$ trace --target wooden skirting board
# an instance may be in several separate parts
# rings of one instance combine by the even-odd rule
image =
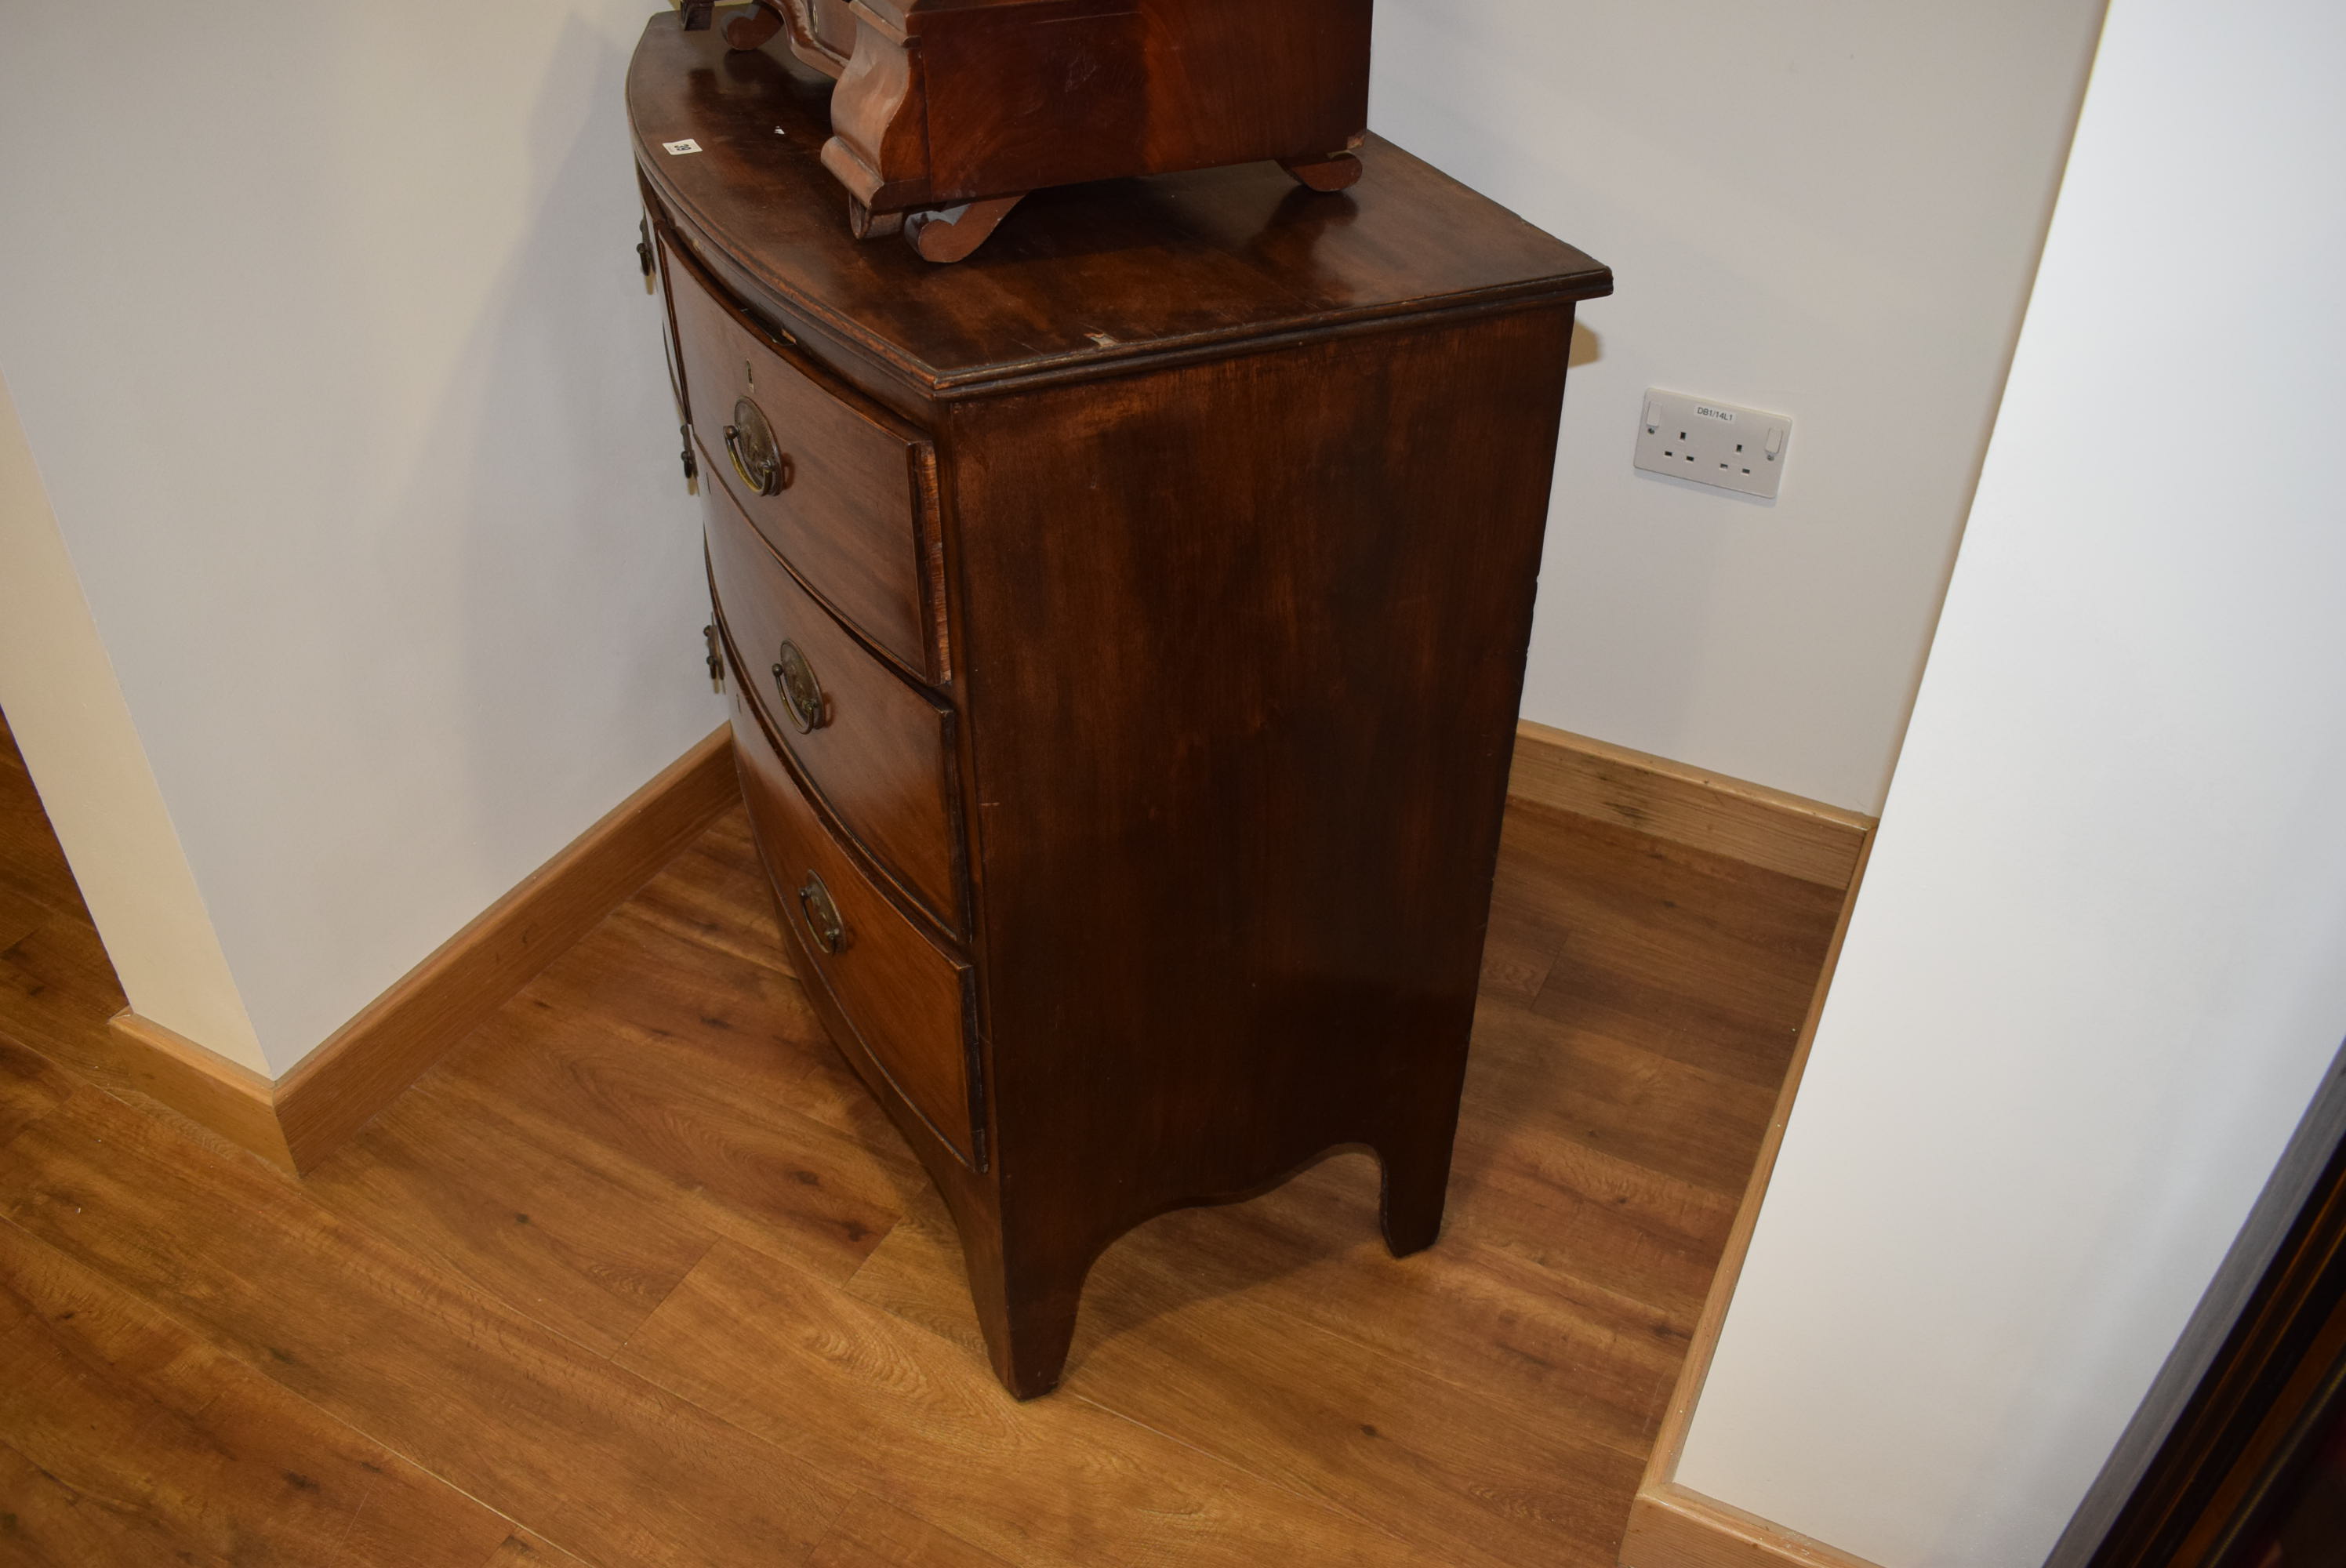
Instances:
[[[1848,888],[1873,818],[1525,720],[1519,722],[1508,793],[1836,889]]]
[[[122,1083],[290,1171],[309,1170],[363,1125],[463,1036],[665,864],[738,796],[729,738],[719,729],[461,930],[276,1083],[128,1011],[114,1019],[115,1074]],[[1871,819],[1526,721],[1519,726],[1509,793],[1828,885],[1849,885]]]
[[[101,1069],[100,1081],[112,1088],[131,1090],[162,1105],[290,1172],[296,1168],[273,1105],[273,1086],[268,1078],[133,1012],[124,1011],[113,1016],[106,1041],[93,1045],[107,1052],[107,1060],[90,1064]]]
[[[1862,831],[1850,870],[1841,910],[1811,1002],[1741,1201],[1635,1499],[1618,1559],[1625,1568],[1876,1568],[1871,1562],[1678,1484],[1676,1476],[1691,1422],[1749,1247],[1843,943],[1873,838],[1870,827]]]
[[[1666,1481],[1640,1486],[1619,1560],[1629,1568],[1877,1568],[1871,1563]]]
[[[110,1065],[122,1083],[295,1175],[311,1168],[381,1111],[454,1044],[664,867],[739,796],[729,732],[721,728],[704,739],[462,929],[275,1083],[131,1012],[112,1020],[117,1058]]]

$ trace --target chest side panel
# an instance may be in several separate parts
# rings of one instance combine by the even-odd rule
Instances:
[[[1088,386],[993,398],[956,409],[952,441],[979,843],[987,891],[986,952],[1005,1182],[1077,1180],[1137,1210],[1261,1181],[1331,1141],[1368,1137],[1399,1096],[1455,1095],[1472,1009],[1549,488],[1571,315],[1554,309],[1302,345]]]

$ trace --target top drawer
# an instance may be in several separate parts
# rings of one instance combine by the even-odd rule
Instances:
[[[773,546],[841,616],[916,675],[934,682],[948,676],[942,645],[941,562],[933,504],[933,449],[918,433],[795,354],[735,308],[697,264],[663,238],[689,416],[721,483]]]

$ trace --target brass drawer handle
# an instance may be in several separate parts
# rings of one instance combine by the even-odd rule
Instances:
[[[819,949],[827,954],[837,954],[845,943],[846,932],[835,905],[818,874],[810,870],[798,893],[801,913],[807,924],[811,939]]]
[[[724,445],[737,473],[754,494],[771,496],[790,486],[795,477],[792,458],[780,452],[769,422],[756,404],[745,398],[737,401],[733,422],[723,428]]]
[[[786,640],[780,644],[771,672],[788,719],[799,733],[807,734],[828,724],[830,718],[829,701],[808,661],[793,643]]]

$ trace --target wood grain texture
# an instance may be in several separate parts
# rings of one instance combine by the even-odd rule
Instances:
[[[1338,1145],[1375,1148],[1385,1174],[1379,1224],[1396,1252],[1422,1249],[1439,1233],[1481,955],[1572,320],[1567,310],[1456,321],[1442,316],[1371,337],[1311,338],[1280,350],[953,402],[942,437],[953,483],[957,641],[981,840],[982,969],[999,1191],[961,1205],[1002,1239],[1000,1284],[972,1269],[1005,1379],[1024,1394],[1048,1390],[1087,1266],[1114,1237],[1170,1207],[1250,1194]]]
[[[808,1562],[807,1568],[1007,1568],[1003,1560],[920,1518],[859,1492]]]
[[[615,1350],[706,1250],[714,1232],[678,1211],[668,1184],[646,1181],[638,1166],[565,1135],[474,1080],[454,1073],[433,1073],[307,1178],[318,1201],[521,1307],[537,1320],[601,1354]]]
[[[76,1097],[0,1147],[0,1215],[56,1250],[155,1303],[226,1351],[489,1506],[592,1562],[766,1565],[780,1553],[809,1553],[844,1502],[844,1489],[695,1405],[673,1398],[366,1228],[340,1219],[266,1171],[220,1160],[167,1125],[96,1093]]]
[[[72,873],[10,734],[0,731],[0,939],[2,950],[34,929],[40,914],[86,915]]]
[[[1754,1558],[1804,1568],[1872,1568],[1861,1560],[1678,1485],[1676,1472],[1757,1222],[1855,905],[1873,840],[1869,830],[1861,847],[1849,888],[1814,983],[1812,1001],[1797,1037],[1744,1192],[1633,1503],[1621,1558],[1623,1568],[1722,1568],[1730,1561],[1749,1562]]]
[[[442,1482],[494,1518],[479,1527],[405,1482],[372,1477],[351,1539],[419,1542],[406,1558],[437,1565],[439,1531],[484,1568],[673,1568],[736,1563],[833,1568],[1001,1568],[1109,1562],[1606,1568],[1680,1363],[1773,1109],[1761,1079],[1792,1054],[1800,1021],[1781,1001],[1816,975],[1840,900],[1819,885],[1518,800],[1500,840],[1494,931],[1461,1114],[1448,1232],[1441,1247],[1394,1259],[1376,1238],[1377,1173],[1362,1155],[1338,1156],[1260,1199],[1151,1220],[1101,1257],[1058,1399],[1015,1405],[991,1380],[944,1207],[833,1048],[772,934],[770,904],[740,807],[521,990],[301,1185],[179,1125],[128,1110],[40,1053],[0,1045],[0,1258],[29,1246],[37,1278],[105,1299],[119,1333],[54,1293],[0,1338],[0,1507],[23,1527],[0,1555],[61,1563],[402,1561],[314,1549],[325,1500],[346,1502],[349,1470],[268,1464],[284,1441]],[[76,1420],[131,1421],[78,1458]],[[21,1431],[43,1436],[56,1471],[6,1446]],[[76,1380],[45,1374],[77,1331]],[[106,1480],[88,1494],[61,1487],[56,1473]]]
[[[881,1499],[947,1522],[954,1533],[982,1549],[1025,1563],[1085,1568],[1102,1563],[1161,1561],[1250,1568],[1286,1559],[1324,1563],[1445,1563],[1238,1469],[1198,1460],[1184,1444],[1082,1399],[1010,1404],[983,1363],[945,1341],[759,1253],[721,1241],[621,1352],[620,1363],[789,1451],[817,1471],[849,1476]],[[1050,1476],[1047,1489],[1019,1483],[1040,1468]]]
[[[87,913],[42,912],[34,929],[0,952],[0,1015],[5,1015],[7,1032],[19,1041],[90,1074],[102,1076],[111,1072],[120,1044],[112,1033],[111,1019],[128,1004],[102,944]]]
[[[380,1112],[442,1054],[675,856],[737,797],[728,735],[719,729],[623,801],[554,858],[477,916],[280,1079],[273,1089],[277,1114],[296,1168],[309,1169]]]
[[[1084,1332],[1061,1397],[1087,1400],[1368,1522],[1461,1567],[1532,1560],[1544,1551],[1597,1556],[1617,1537],[1619,1500],[1641,1464],[1644,1434],[1635,1420],[1611,1420],[1584,1384],[1563,1395],[1583,1419],[1555,1422],[1544,1396],[1498,1397],[1543,1350],[1595,1380],[1617,1372],[1614,1330],[1573,1340],[1513,1317],[1489,1285],[1490,1257],[1440,1270],[1389,1258],[1372,1240],[1347,1247],[1302,1229],[1298,1221],[1355,1217],[1373,1230],[1375,1178],[1368,1163],[1353,1156],[1302,1183],[1303,1202],[1282,1188],[1257,1203],[1279,1208],[1284,1234],[1192,1222],[1196,1210],[1165,1217],[1104,1257],[1086,1296]],[[949,1224],[937,1206],[925,1204],[892,1235],[849,1290],[983,1354]],[[1476,1330],[1495,1328],[1515,1368],[1495,1385],[1443,1357],[1453,1331],[1488,1356]],[[1482,1309],[1427,1311],[1431,1295],[1464,1278]],[[1650,1401],[1660,1367],[1627,1375],[1636,1403]],[[1334,1312],[1325,1296],[1338,1262],[1349,1296]],[[1665,1337],[1656,1343],[1659,1366],[1674,1364],[1675,1346]],[[1318,1291],[1300,1274],[1320,1273]]]
[[[99,1274],[71,1262],[12,1225],[0,1224],[0,1359],[11,1375],[0,1380],[0,1431],[15,1460],[38,1472],[0,1479],[0,1495],[32,1503],[0,1528],[0,1556],[6,1560],[144,1568],[191,1551],[201,1560],[266,1568],[307,1568],[326,1562],[398,1568],[476,1568],[512,1528],[508,1521],[335,1420]]]
[[[19,1130],[46,1114],[72,1094],[74,1079],[37,1052],[26,1048],[0,1034],[0,1144],[4,1144]]]
[[[516,1530],[501,1542],[484,1563],[481,1568],[593,1568],[579,1558],[523,1531]]]
[[[49,912],[34,901],[0,883],[0,952],[10,950],[39,929]]]
[[[866,390],[888,402],[1040,374],[1115,375],[1131,360],[1417,313],[1433,300],[1462,309],[1592,298],[1612,286],[1606,268],[1373,135],[1358,150],[1364,173],[1352,189],[1324,198],[1301,189],[1272,162],[1032,194],[975,257],[948,268],[924,262],[906,244],[858,242],[841,221],[842,196],[817,152],[831,131],[830,81],[769,53],[728,56],[717,32],[685,33],[669,15],[651,18],[629,67],[627,93],[638,166],[659,210],[760,317],[819,351],[827,341],[853,351],[824,360],[852,380],[866,356],[877,372]],[[705,152],[671,158],[662,142],[695,137]]]
[[[127,1009],[109,1021],[114,1052],[98,1074],[105,1083],[151,1098],[288,1172],[300,1174],[280,1120],[270,1080]]]
[[[1580,815],[1617,822],[1662,839],[1841,890],[1850,886],[1864,839],[1873,818],[1525,720],[1519,722],[1508,793]]]
[[[562,957],[485,1028],[307,1180],[316,1200],[444,1264],[569,1337],[605,1354],[618,1348],[719,1235],[789,1253],[801,1268],[834,1282],[848,1279],[892,1226],[916,1177],[902,1152],[842,1133],[803,1114],[802,1080],[827,1044],[788,979],[673,937],[630,907]]]
[[[127,1003],[5,718],[0,714],[0,1144],[71,1095],[76,1078],[60,1068],[68,1065],[84,1079],[108,1080],[126,1095],[132,1092],[112,1074],[123,1048],[111,1025]]]
[[[0,1032],[93,1078],[110,1074],[121,1048],[110,1023],[128,1004],[28,777],[12,747],[0,748]]]
[[[772,913],[770,894],[758,871],[745,813],[730,809],[616,912],[613,919],[658,928],[668,939],[714,950],[761,971],[788,975],[787,957],[760,922]]]

